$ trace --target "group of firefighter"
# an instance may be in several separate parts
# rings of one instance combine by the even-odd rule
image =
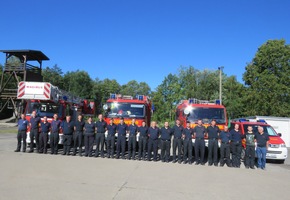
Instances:
[[[44,117],[42,123],[40,118],[36,116],[36,112],[34,110],[31,115],[30,121],[26,121],[26,116],[22,113],[21,118],[18,122],[18,133],[17,137],[18,141],[16,152],[20,152],[21,148],[21,142],[23,139],[23,146],[22,151],[26,153],[26,132],[29,127],[31,144],[29,153],[35,152],[33,142],[35,140],[37,153],[47,153],[47,145],[49,136],[51,154],[58,154],[59,133],[62,128],[63,136],[63,150],[62,155],[76,155],[90,157],[114,158],[119,159],[157,161],[190,164],[200,165],[205,165],[205,137],[208,137],[208,165],[221,166],[225,164],[229,167],[240,168],[241,162],[242,140],[246,139],[245,164],[246,168],[250,168],[255,169],[255,144],[267,145],[268,137],[259,137],[263,134],[263,128],[259,126],[257,134],[253,132],[253,128],[249,125],[247,134],[242,135],[239,130],[239,126],[237,123],[233,130],[229,131],[228,126],[224,126],[224,130],[221,131],[213,119],[208,127],[203,126],[202,119],[198,120],[197,124],[194,129],[190,127],[190,122],[187,122],[185,129],[178,119],[172,129],[167,121],[162,128],[158,127],[156,122],[152,121],[149,127],[144,120],[141,126],[137,126],[134,118],[128,126],[121,117],[118,125],[114,124],[114,118],[111,118],[109,124],[104,121],[102,114],[98,115],[98,119],[95,123],[90,116],[85,122],[81,114],[74,123],[68,115],[62,123],[58,118],[58,114],[54,114],[52,122],[48,122],[47,117]],[[259,157],[258,164],[258,168],[264,169],[266,160],[264,151],[263,155]],[[195,155],[193,160],[193,146],[192,139],[195,139],[194,148]],[[128,135],[128,151],[126,155],[126,143],[127,139],[126,135]],[[158,157],[158,148],[161,148],[161,155]],[[220,144],[220,157],[218,153],[219,142]],[[138,142],[138,155],[136,155],[136,151]],[[171,145],[173,154],[171,160]],[[107,137],[104,136],[107,131]],[[106,152],[104,149],[106,145]]]

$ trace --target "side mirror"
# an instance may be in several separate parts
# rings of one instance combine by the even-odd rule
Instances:
[[[282,137],[282,134],[280,133],[276,134],[280,137]]]

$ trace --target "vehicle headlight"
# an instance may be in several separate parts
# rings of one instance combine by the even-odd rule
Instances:
[[[281,144],[282,149],[283,148],[286,148],[286,144]]]

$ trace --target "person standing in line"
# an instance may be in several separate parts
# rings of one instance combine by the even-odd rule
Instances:
[[[112,118],[110,118],[109,124],[107,126],[107,132],[108,130],[107,139],[107,158],[112,158],[114,157],[115,143],[115,136],[117,127],[114,123],[114,119]]]
[[[122,159],[125,159],[125,155],[126,139],[126,134],[128,130],[128,126],[124,123],[124,119],[122,116],[120,119],[120,122],[117,126],[117,131],[118,135],[117,140],[117,153],[116,158],[119,159],[120,155],[120,150],[122,153]]]
[[[148,130],[148,135],[149,139],[148,144],[148,161],[151,161],[152,153],[152,149],[153,151],[153,161],[155,162],[157,161],[158,147],[159,130],[160,129],[156,126],[156,122],[154,121],[151,122],[151,126]]]
[[[183,161],[185,165],[188,161],[189,164],[192,164],[192,151],[193,147],[192,144],[193,130],[190,126],[190,122],[188,122],[186,123],[186,127],[183,131],[183,136],[182,134],[183,140],[183,146],[184,148]]]
[[[135,159],[136,151],[136,144],[137,140],[136,139],[138,128],[135,123],[135,118],[133,118],[132,121],[131,125],[128,128],[129,135],[128,146],[128,159],[130,160],[132,155],[132,159],[135,160],[136,158]]]
[[[148,138],[148,126],[147,128],[146,123],[147,122],[143,121],[141,126],[139,128],[138,126],[139,137],[139,141],[138,145],[139,144],[138,154],[138,158],[140,161],[142,157],[142,160],[145,160],[146,153],[146,149]]]
[[[264,132],[264,128],[262,126],[258,126],[258,133],[254,134],[256,135],[256,139],[257,145],[256,151],[258,159],[258,168],[265,170],[266,166],[266,155],[269,143],[269,136],[268,134]]]
[[[220,166],[223,167],[225,163],[225,159],[228,167],[231,167],[230,153],[230,149],[231,135],[228,129],[228,126],[226,125],[225,124],[224,129],[220,134],[219,139],[221,144],[220,149]]]
[[[62,121],[58,120],[58,116],[59,115],[55,114],[53,115],[53,119],[51,123],[51,129],[50,138],[50,142],[51,154],[53,154],[57,155],[58,153],[59,134],[59,133],[61,126],[61,122]]]
[[[101,157],[104,158],[104,149],[105,135],[107,124],[103,119],[103,115],[101,114],[99,114],[98,117],[98,121],[96,123],[96,127],[97,131],[96,136],[96,146],[95,157],[98,157],[99,155],[99,150],[101,153]],[[100,150],[100,146],[101,144],[101,148]]]
[[[194,144],[195,152],[195,161],[196,161],[195,165],[199,165],[199,164],[203,165],[205,164],[204,161],[205,147],[205,143],[204,138],[206,134],[206,128],[203,126],[202,121],[200,118],[198,121],[198,125],[193,129],[195,141],[195,146]]]
[[[51,124],[47,121],[47,117],[45,116],[44,115],[43,120],[45,121],[41,122],[41,130],[39,138],[39,153],[42,153],[47,154],[47,146],[48,138],[48,134],[51,128]]]
[[[216,124],[216,120],[213,119],[211,122],[211,125],[207,128],[208,144],[208,165],[211,166],[214,164],[214,166],[218,166],[218,140],[220,132],[220,130],[218,126]]]
[[[18,128],[17,141],[18,141],[16,150],[14,151],[16,152],[20,152],[21,148],[21,141],[23,141],[23,145],[22,152],[26,152],[26,144],[27,130],[29,123],[26,119],[26,118],[25,114],[21,114],[21,118],[18,121]]]
[[[239,130],[239,124],[235,124],[234,129],[230,131],[232,140],[231,141],[232,160],[232,166],[235,168],[240,168],[240,163],[242,146],[241,142],[242,138],[242,135],[240,131]]]
[[[84,126],[84,139],[85,153],[85,157],[92,157],[93,148],[95,136],[95,132],[96,128],[95,123],[92,122],[92,117],[89,117],[87,121]]]
[[[73,156],[75,156],[77,152],[77,147],[78,149],[79,156],[82,156],[82,150],[83,136],[83,132],[85,124],[85,122],[83,120],[83,116],[80,114],[79,114],[74,126],[74,145]]]
[[[70,153],[73,137],[74,127],[74,123],[75,122],[71,121],[71,116],[67,115],[69,116],[66,116],[66,120],[62,122],[63,138],[63,154],[61,155],[70,155]]]
[[[246,140],[246,144],[245,157],[245,166],[247,169],[252,168],[250,169],[255,169],[254,165],[255,163],[255,133],[253,131],[253,127],[249,125],[247,129],[249,130],[241,137]]]
[[[40,118],[36,116],[36,111],[33,111],[31,115],[29,126],[30,126],[30,149],[29,153],[32,153],[34,150],[34,140],[35,138],[36,146],[36,151],[39,152],[39,126],[41,122],[41,120]]]
[[[180,123],[180,120],[176,120],[176,125],[174,125],[173,130],[174,139],[173,140],[173,163],[177,162],[176,161],[176,151],[178,148],[178,163],[181,164],[182,160],[181,149],[182,151],[182,138],[183,128]]]
[[[171,127],[170,129],[169,124],[170,123],[166,122],[164,123],[164,127],[162,127],[160,131],[161,145],[161,158],[162,162],[164,162],[168,163],[170,158],[170,154],[171,138],[173,133]]]

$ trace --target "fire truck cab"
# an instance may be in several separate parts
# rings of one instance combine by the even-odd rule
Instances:
[[[228,124],[226,109],[223,105],[220,105],[220,101],[218,100],[213,101],[215,102],[204,100],[200,100],[193,98],[191,98],[187,100],[183,100],[177,105],[176,112],[176,119],[179,119],[184,127],[186,127],[186,123],[188,120],[191,124],[191,127],[194,128],[197,124],[198,119],[202,119],[204,127],[208,127],[213,119],[216,120],[216,123],[220,130],[223,130],[225,125],[227,126]],[[205,144],[207,147],[208,145],[208,141],[206,137]],[[195,143],[195,139],[192,139],[193,143]]]
[[[136,124],[137,126],[141,126],[142,122],[145,121],[148,126],[150,126],[151,116],[151,102],[148,96],[142,95],[137,95],[134,99],[132,96],[117,94],[110,94],[110,98],[107,100],[106,104],[103,105],[103,109],[105,110],[105,114],[104,118],[107,123],[109,123],[110,118],[114,118],[114,122],[115,124],[119,124],[121,116],[122,117],[123,117],[126,124],[130,125],[133,118],[137,119],[136,120]]]
[[[284,163],[284,162],[287,157],[288,152],[285,143],[282,138],[278,135],[271,125],[267,124],[266,120],[260,119],[261,120],[252,119],[240,118],[242,119],[238,119],[232,120],[230,129],[234,128],[235,124],[239,124],[239,129],[242,134],[246,134],[248,126],[252,126],[253,128],[253,132],[256,133],[258,132],[258,126],[262,126],[264,128],[264,132],[268,134],[269,136],[269,145],[266,156],[267,159],[276,160],[279,162]],[[245,151],[244,153],[245,145],[245,140],[242,141],[243,146],[242,157],[244,157]]]
[[[17,98],[24,101],[24,114],[26,114],[26,118],[29,122],[32,111],[36,111],[36,115],[42,119],[45,115],[50,123],[53,119],[53,115],[58,113],[58,120],[64,120],[66,115],[71,115],[73,120],[75,120],[78,114],[94,115],[95,111],[95,106],[94,102],[90,102],[70,94],[47,82],[29,82],[21,81],[18,87]],[[63,144],[63,135],[60,129],[60,137],[59,144]],[[27,143],[30,143],[30,131],[28,128],[27,137]]]

